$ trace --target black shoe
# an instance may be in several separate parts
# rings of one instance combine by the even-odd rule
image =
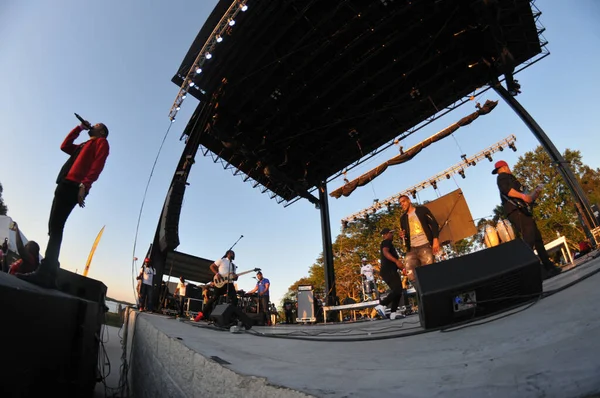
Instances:
[[[15,276],[20,279],[34,284],[41,287],[51,289],[58,289],[56,283],[56,278],[57,270],[59,267],[59,263],[51,264],[43,259],[40,265],[36,271],[24,274],[17,273]]]

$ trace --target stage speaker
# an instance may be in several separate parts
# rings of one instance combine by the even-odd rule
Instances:
[[[259,326],[265,326],[265,320],[266,314],[264,313],[245,313],[246,316],[251,320],[252,324],[252,325]]]
[[[238,320],[243,324],[246,330],[250,329],[253,325],[252,320],[248,317],[246,313],[243,313],[240,308],[231,304],[218,304],[211,313],[209,317],[215,324],[221,327],[229,327],[237,324]]]
[[[178,229],[179,221],[185,190],[185,181],[174,181],[169,190],[163,209],[160,220],[159,240],[159,244],[161,251],[173,250],[178,247],[180,243],[178,235]]]
[[[315,309],[314,294],[312,285],[299,285],[297,293],[297,306],[298,310],[297,315],[297,322],[316,322]]]
[[[503,244],[460,257],[421,267],[417,267],[415,271],[418,289],[420,322],[422,327],[426,329],[436,328],[462,321],[502,311],[536,298],[542,293],[541,266],[539,260],[528,245],[522,239],[516,239]]]
[[[58,290],[63,292],[83,299],[88,300],[104,305],[107,291],[107,286],[103,283],[97,280],[90,278],[59,268],[56,281]]]

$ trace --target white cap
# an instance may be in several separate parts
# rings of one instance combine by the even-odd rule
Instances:
[[[367,261],[367,258],[362,258],[362,261]]]

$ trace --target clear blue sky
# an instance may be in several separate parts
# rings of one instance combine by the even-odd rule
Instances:
[[[27,238],[38,241],[44,251],[47,240],[47,221],[58,171],[67,157],[58,149],[66,133],[77,124],[73,111],[109,127],[111,151],[104,171],[88,196],[86,209],[75,208],[66,226],[61,255],[61,267],[81,273],[97,233],[105,224],[106,228],[88,275],[106,283],[109,296],[133,302],[132,256],[143,258],[152,240],[167,189],[185,143],[178,140],[197,102],[191,98],[185,102],[159,156],[142,213],[139,232],[136,242],[136,225],[151,168],[169,124],[168,113],[179,88],[169,82],[216,1],[78,1],[74,0],[34,1],[10,0],[0,3],[0,151],[0,179],[10,216],[18,222]],[[200,154],[191,174],[181,216],[179,251],[215,260],[239,238],[236,262],[241,271],[260,266],[272,285],[272,297],[277,305],[290,284],[306,274],[322,250],[319,212],[305,200],[285,208]],[[517,97],[543,128],[561,152],[566,148],[581,150],[584,162],[594,168],[600,167],[598,91],[600,55],[600,6],[596,0],[550,0],[537,2],[551,55],[517,75],[524,92]],[[472,155],[513,133],[517,138],[518,152],[505,151],[501,154],[511,166],[525,151],[532,150],[539,144],[516,115],[501,101],[495,110],[441,142],[432,145],[407,164],[391,167],[386,173],[347,198],[329,200],[333,240],[340,231],[340,219],[371,205],[374,198],[385,199],[459,162],[461,154]],[[499,200],[490,162],[485,161],[468,170],[466,179],[452,179],[440,183],[437,194],[432,188],[420,192],[420,200],[432,200],[457,188],[462,188],[474,218],[488,217]],[[406,149],[475,110],[472,103],[468,103],[407,139],[403,144]],[[347,175],[351,179],[398,153],[395,147]],[[255,283],[249,275],[240,278],[239,286],[248,291]],[[478,100],[499,99],[490,90]],[[342,183],[335,180],[329,187],[330,192]]]

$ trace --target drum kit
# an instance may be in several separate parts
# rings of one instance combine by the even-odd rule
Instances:
[[[495,227],[491,225],[487,224],[485,228],[484,239],[484,243],[487,248],[490,248],[509,241],[514,240],[516,236],[512,225],[509,220],[500,220]]]

